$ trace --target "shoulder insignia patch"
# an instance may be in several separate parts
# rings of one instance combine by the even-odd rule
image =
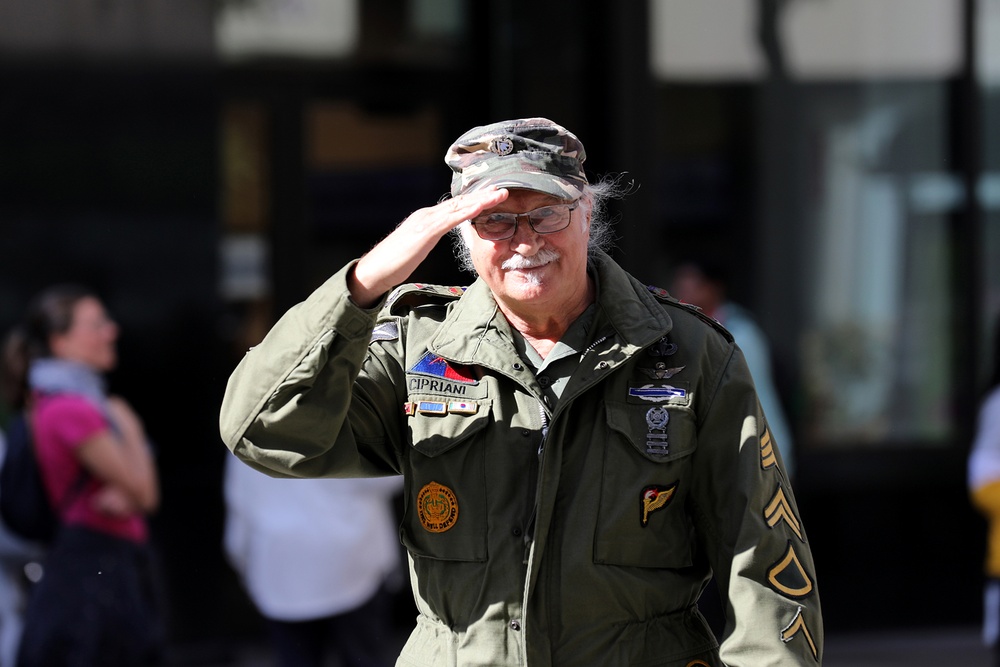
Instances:
[[[374,328],[370,342],[393,340],[399,339],[399,330],[398,323],[394,320],[380,323]]]
[[[791,623],[782,630],[780,637],[783,643],[788,643],[797,636],[801,634],[807,643],[814,659],[818,660],[819,658],[817,646],[806,624],[802,613],[803,609],[800,605]]]

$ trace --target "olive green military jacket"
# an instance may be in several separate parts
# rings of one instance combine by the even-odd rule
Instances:
[[[538,381],[516,353],[507,324],[482,280],[466,290],[410,285],[395,290],[381,309],[361,310],[349,300],[345,268],[281,318],[262,343],[249,352],[230,378],[221,413],[221,434],[229,447],[251,466],[282,477],[404,475],[406,501],[399,534],[409,554],[412,589],[420,615],[397,664],[406,667],[509,666],[658,667],[818,665],[824,636],[813,561],[801,519],[741,354],[725,331],[692,309],[638,283],[603,254],[590,263],[599,290],[592,341],[558,400],[550,408]],[[728,618],[721,651],[695,604],[714,571]]]

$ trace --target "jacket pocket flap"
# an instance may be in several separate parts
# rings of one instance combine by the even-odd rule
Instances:
[[[608,401],[606,405],[608,425],[611,429],[621,434],[642,457],[654,462],[663,463],[675,460],[692,454],[696,448],[696,431],[693,412],[688,408],[660,405],[643,406]]]
[[[486,399],[475,401],[453,401],[445,400],[440,397],[411,397],[407,409],[410,413],[408,428],[412,447],[421,454],[428,457],[436,457],[460,445],[469,438],[483,430],[489,422],[490,412],[490,401]]]

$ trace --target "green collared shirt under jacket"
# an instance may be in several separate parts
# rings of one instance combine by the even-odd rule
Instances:
[[[247,354],[230,378],[221,413],[222,438],[239,458],[273,475],[298,477],[404,475],[406,500],[399,534],[409,554],[412,589],[420,615],[396,665],[407,667],[460,667],[526,665],[530,667],[698,667],[820,664],[824,641],[813,560],[798,510],[742,355],[728,334],[699,313],[636,281],[605,255],[596,256],[589,267],[597,285],[597,304],[585,326],[588,345],[575,354],[576,369],[554,394],[544,367],[536,373],[519,355],[509,326],[482,280],[464,290],[410,284],[394,291],[380,309],[363,310],[349,300],[345,268],[282,317],[262,343]],[[713,571],[728,615],[721,650],[695,604]]]

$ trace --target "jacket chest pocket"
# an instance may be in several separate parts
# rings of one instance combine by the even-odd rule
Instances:
[[[410,474],[406,476],[405,503],[401,534],[402,543],[413,555],[443,560],[481,562],[487,560],[487,509],[485,455],[482,437],[490,420],[490,402],[486,400],[464,402],[444,401],[439,397],[411,397],[411,414],[408,419],[410,442],[409,460]]]
[[[607,401],[605,405],[608,415],[594,552],[595,563],[652,568],[681,568],[693,565],[693,527],[685,508],[687,474],[696,445],[694,417],[689,409],[660,405],[637,405]]]

